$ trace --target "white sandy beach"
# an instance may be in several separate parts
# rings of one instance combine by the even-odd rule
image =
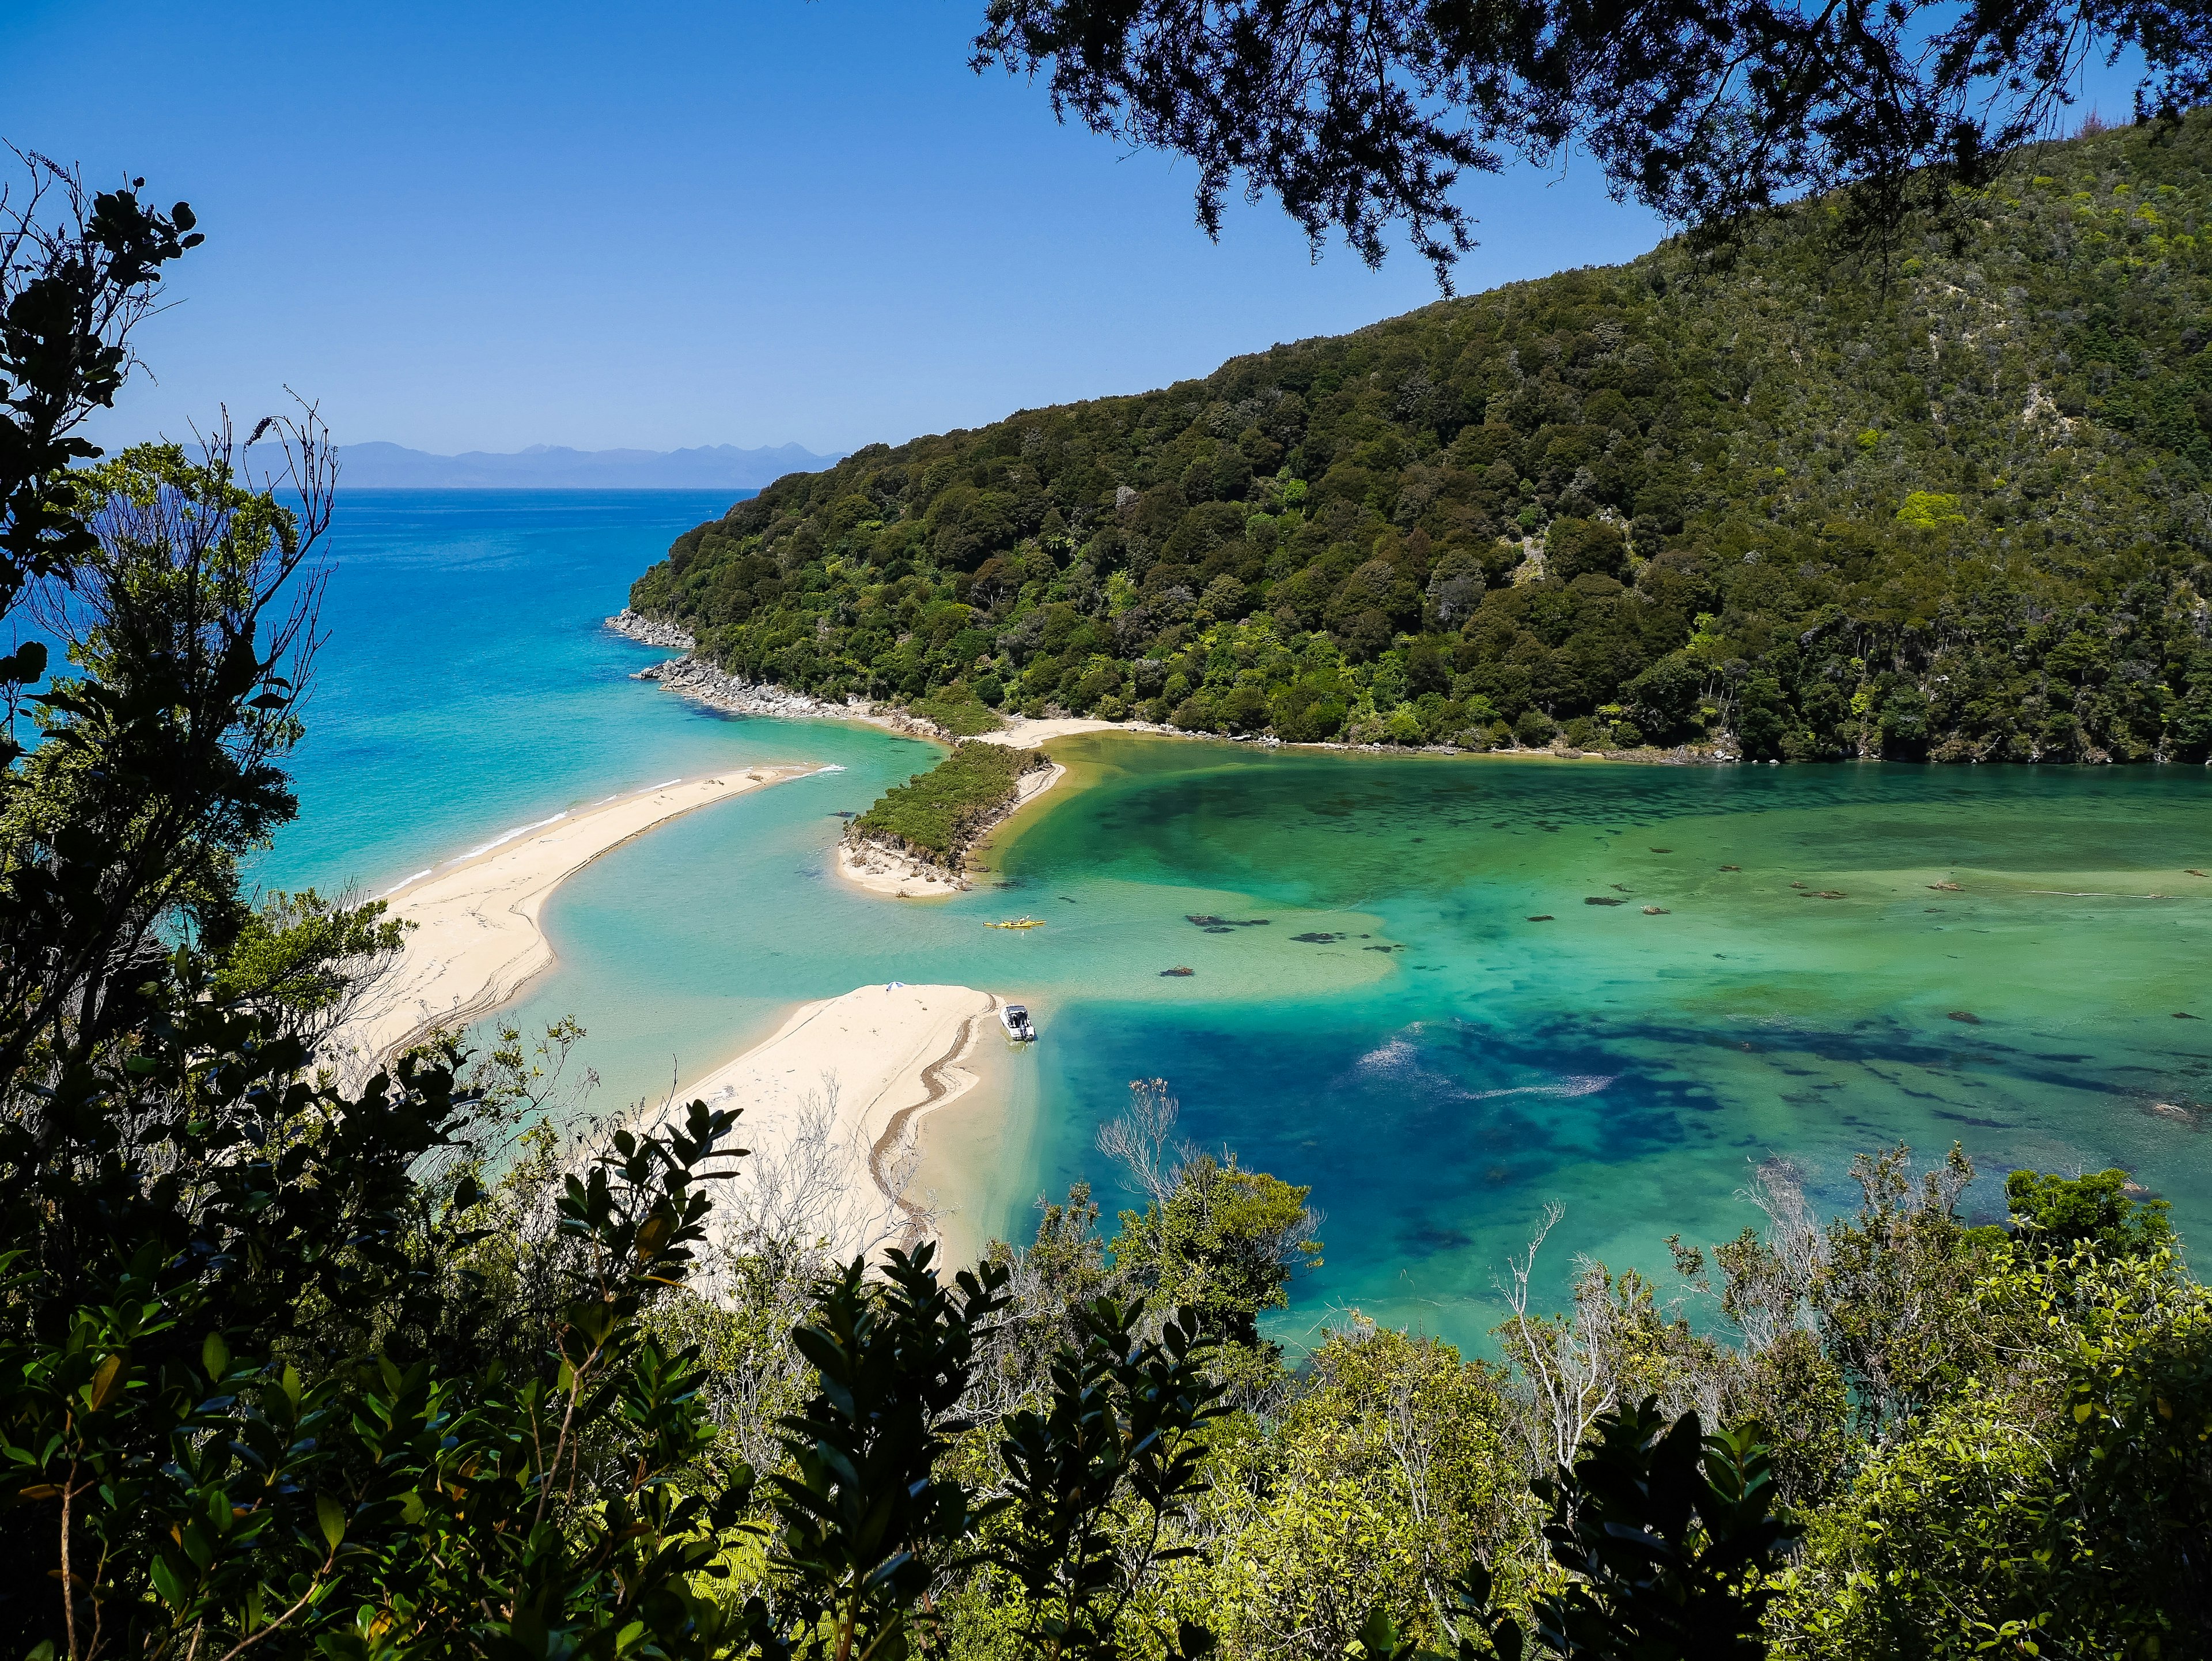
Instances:
[[[840,839],[832,858],[837,875],[869,892],[893,898],[943,897],[963,891],[969,885],[936,867],[893,849],[870,843],[858,844]]]
[[[758,766],[667,783],[573,811],[502,837],[451,862],[419,874],[386,894],[390,916],[411,922],[399,959],[374,985],[360,1010],[331,1042],[329,1058],[343,1070],[362,1071],[434,1029],[459,1027],[503,1006],[556,960],[538,922],[544,903],[562,881],[607,852],[676,817],[765,785],[818,770],[804,766]]]
[[[961,985],[873,985],[800,1007],[764,1042],[674,1093],[670,1110],[681,1115],[694,1099],[742,1110],[735,1142],[750,1150],[726,1196],[717,1196],[717,1214],[735,1230],[755,1220],[769,1230],[793,1228],[829,1238],[846,1257],[929,1231],[927,1218],[902,1196],[919,1123],[927,1113],[971,1089],[977,1075],[960,1064],[977,1043],[999,1037],[998,998]]]
[[[1015,714],[1002,715],[1005,726],[999,730],[977,735],[983,741],[1018,748],[1034,748],[1053,739],[1097,732],[1164,733],[1169,729],[1132,722],[1115,722],[1094,718],[1072,717],[1035,719]]]

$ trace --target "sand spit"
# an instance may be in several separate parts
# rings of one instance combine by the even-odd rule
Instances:
[[[969,885],[964,879],[955,877],[939,867],[880,844],[847,838],[838,841],[832,859],[837,875],[871,893],[893,899],[943,897],[963,891]]]
[[[737,768],[714,776],[675,781],[551,817],[489,842],[453,861],[410,879],[386,895],[391,916],[411,922],[399,960],[372,989],[362,1008],[332,1041],[329,1057],[344,1071],[363,1071],[434,1028],[461,1026],[503,1006],[556,959],[538,923],[544,902],[563,880],[611,849],[678,816],[763,786],[820,770],[795,766]]]
[[[1018,748],[1034,748],[1053,739],[1094,733],[1146,733],[1179,737],[1201,737],[1209,735],[1186,733],[1164,726],[1129,721],[1112,721],[1093,718],[1069,717],[1035,719],[1017,715],[1001,716],[1006,724],[999,731],[976,735],[983,741]]]
[[[735,1141],[751,1153],[716,1200],[722,1228],[823,1238],[846,1258],[933,1232],[926,1210],[904,1196],[920,1120],[974,1086],[977,1075],[961,1065],[978,1041],[997,1036],[999,999],[965,986],[872,985],[799,1007],[769,1039],[674,1094],[672,1110],[681,1114],[695,1098],[743,1110]]]

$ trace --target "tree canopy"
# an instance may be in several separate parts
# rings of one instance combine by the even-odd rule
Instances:
[[[1463,173],[1496,171],[1513,155],[1546,162],[1574,146],[1594,155],[1617,198],[1632,196],[1671,218],[1709,225],[1802,192],[1847,187],[1863,221],[1893,226],[1916,183],[1982,185],[2023,142],[2050,136],[2084,66],[2131,52],[2140,66],[2136,112],[2171,120],[2212,90],[2212,40],[2202,7],[2162,0],[2075,5],[2062,0],[991,0],[972,62],[1046,81],[1054,112],[1103,135],[1188,156],[1199,165],[1198,218],[1211,234],[1233,184],[1255,200],[1273,194],[1318,246],[1334,228],[1372,265],[1401,224],[1448,288],[1452,261],[1471,245],[1468,216],[1451,192]]]
[[[1276,346],[1161,391],[1022,412],[985,428],[865,447],[828,472],[790,476],[682,538],[632,588],[637,610],[679,619],[730,672],[840,697],[953,698],[1291,739],[1411,744],[1722,746],[1754,757],[2059,760],[2201,759],[2212,751],[2212,502],[2211,119],[2041,147],[1984,190],[1954,192],[1946,215],[1916,217],[1893,271],[1850,253],[1844,205],[1830,199],[1778,215],[1717,252],[1674,241],[1620,268],[1571,271],[1435,306],[1346,336]]]

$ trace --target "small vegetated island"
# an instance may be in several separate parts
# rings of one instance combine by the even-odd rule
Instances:
[[[1023,412],[984,429],[867,447],[827,472],[790,476],[684,537],[632,589],[636,611],[681,621],[725,670],[808,691],[1160,721],[1197,731],[1402,744],[1706,746],[1757,757],[2068,760],[2203,759],[2212,746],[2212,118],[2032,149],[1997,183],[1910,221],[1885,252],[1852,246],[1830,202],[1775,211],[1706,252],[1678,240],[1618,269],[1577,271],[1431,307],[1343,338],[1280,345],[1158,392]]]
[[[971,846],[1017,806],[1024,777],[1054,765],[1038,751],[975,740],[963,740],[934,767],[889,790],[848,826],[848,842],[887,849],[959,879]]]

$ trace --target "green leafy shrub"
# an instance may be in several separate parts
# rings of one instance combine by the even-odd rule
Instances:
[[[957,743],[936,767],[890,789],[853,824],[850,835],[891,846],[957,873],[971,843],[1018,800],[1018,782],[1024,773],[1051,764],[1040,752],[971,739]]]
[[[908,706],[913,712],[957,739],[970,738],[1000,730],[1006,724],[988,705],[980,692],[972,692],[963,686],[955,686],[939,697],[917,701]],[[1000,691],[994,678],[991,684],[992,690]]]

